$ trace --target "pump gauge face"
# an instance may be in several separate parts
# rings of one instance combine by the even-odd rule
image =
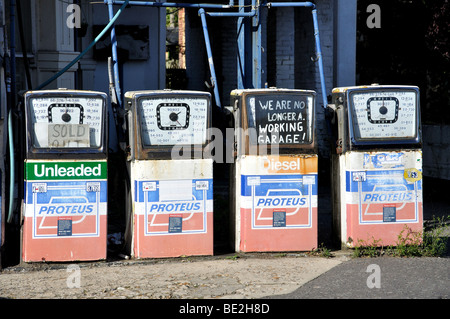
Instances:
[[[48,117],[49,123],[57,123],[78,124],[83,124],[83,117],[84,119],[83,110],[83,106],[79,104],[69,103],[54,103],[48,106]]]
[[[140,126],[142,145],[145,147],[163,145],[188,144],[186,145],[203,144],[206,142],[206,132],[208,125],[208,115],[209,99],[205,96],[175,95],[173,94],[169,96],[157,95],[140,96],[137,101],[137,109],[138,121]]]
[[[399,100],[395,97],[390,96],[388,97],[372,97],[368,99],[367,104],[367,112],[369,122],[374,124],[385,123],[391,124],[396,122],[398,118]]]
[[[398,140],[405,139],[409,139],[417,137],[418,110],[417,93],[415,90],[404,90],[400,89],[396,90],[369,89],[365,91],[355,91],[350,93],[349,101],[349,105],[352,118],[353,133],[356,141],[367,140],[394,139]]]
[[[189,125],[189,117],[190,109],[188,104],[184,103],[162,103],[157,106],[157,116],[158,128],[162,130],[178,130],[187,129]]]
[[[98,96],[89,97],[72,95],[65,97],[60,95],[56,96],[37,94],[34,96],[30,96],[28,104],[27,115],[29,119],[33,147],[38,148],[97,148],[101,146],[103,126],[104,99]]]

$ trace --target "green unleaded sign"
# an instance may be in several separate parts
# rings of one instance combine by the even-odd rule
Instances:
[[[25,175],[27,180],[64,180],[97,179],[107,179],[107,165],[106,161],[66,162],[55,162],[29,162],[25,163]]]

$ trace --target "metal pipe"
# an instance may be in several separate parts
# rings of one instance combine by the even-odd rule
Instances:
[[[180,3],[160,2],[137,1],[129,1],[128,5],[135,6],[142,6],[163,7],[167,7],[190,8],[204,8],[219,9],[223,9],[232,8],[233,6],[233,1],[230,1],[230,4],[226,5],[212,4],[205,4],[207,3],[201,4]],[[108,0],[104,0],[105,4],[110,2],[111,1],[113,3],[111,4],[119,5],[124,3],[124,1],[112,0]]]
[[[237,61],[237,89],[256,88],[254,84],[253,72],[255,64],[253,53],[253,46],[258,44],[253,42],[253,34],[258,31],[253,30],[253,21],[255,18],[250,19],[244,16],[237,18],[237,46],[238,50]],[[239,12],[243,14],[246,7],[246,0],[239,0]],[[255,8],[255,2],[252,0],[252,7]]]
[[[206,15],[213,17],[253,17],[255,16],[257,11],[252,9],[252,11],[248,12],[241,13],[237,12],[206,12]]]
[[[316,45],[316,55],[319,68],[319,73],[320,77],[322,94],[323,108],[326,109],[328,104],[326,92],[326,88],[324,76],[323,63],[320,41],[318,22],[317,14],[317,10],[313,8],[312,12],[314,28],[314,33]]]
[[[245,18],[248,17],[252,18],[253,17],[256,15],[256,10],[253,10],[249,12],[241,12],[243,13],[235,12],[206,12],[206,16],[207,15],[211,17],[235,17]]]
[[[13,131],[12,124],[12,110],[9,110],[8,115],[7,113],[8,119],[8,139],[10,158],[10,165],[9,169],[10,171],[9,204],[7,222],[11,224],[13,216],[14,196],[15,174],[15,170],[16,170],[15,166],[14,145]]]
[[[242,12],[241,10],[238,12],[206,12],[207,15],[213,17],[252,17],[256,16],[257,12],[256,5],[256,0],[252,0],[251,9],[251,11],[247,12]],[[243,8],[245,7],[239,7],[241,8],[239,9]]]
[[[112,60],[114,75],[115,92],[117,99],[117,103],[120,108],[122,105],[121,90],[120,85],[119,68],[117,52],[117,41],[115,31],[115,26],[113,25],[112,24],[110,33],[112,49]],[[108,2],[108,7],[109,19],[110,21],[114,18],[113,1],[111,0],[107,0]]]
[[[193,8],[219,9],[229,9],[234,7],[234,1],[230,0],[229,4],[227,5],[205,4],[207,3],[199,4],[180,3],[160,2],[152,2],[130,1],[128,5],[140,6],[163,7]],[[209,16],[220,17],[251,17],[255,16],[256,12],[253,4],[252,6],[252,11],[244,13],[232,12],[205,12],[205,14]],[[113,0],[103,0],[108,4],[111,2],[118,5],[123,3],[125,1]]]
[[[210,69],[212,83],[214,91],[215,98],[216,104],[220,109],[221,107],[219,93],[217,85],[217,80],[215,72],[214,64],[213,60],[211,47],[209,37],[205,14],[205,9],[201,8],[198,13],[201,17],[202,25],[204,36],[206,48],[208,57],[208,61]]]
[[[9,205],[7,221],[8,223],[12,223],[13,212],[14,196],[15,174],[15,166],[14,143],[13,136],[12,117],[12,113],[15,106],[16,82],[16,66],[15,43],[15,1],[11,0],[10,3],[10,79],[9,88],[7,93],[9,97],[8,101],[9,103],[9,107],[7,107],[7,125],[9,142],[10,164],[9,171],[10,169],[10,180],[9,201]]]
[[[310,2],[270,2],[265,5],[269,8],[274,7],[311,7],[312,9],[316,9],[316,5],[314,3]]]
[[[262,36],[261,23],[260,9],[259,7],[254,11],[258,10],[258,13],[251,20],[250,25],[251,23],[252,53],[252,83],[255,88],[261,88],[262,82],[262,43],[261,34]]]

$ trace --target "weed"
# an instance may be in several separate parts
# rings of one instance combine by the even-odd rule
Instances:
[[[445,231],[448,231],[450,222],[450,215],[446,217],[434,218],[432,224],[434,225],[431,230],[424,232],[420,232],[414,231],[406,225],[404,227],[397,237],[397,241],[395,246],[389,246],[385,249],[381,244],[381,239],[376,239],[372,236],[371,241],[358,240],[358,244],[355,247],[353,254],[354,257],[361,257],[365,256],[370,257],[375,257],[383,255],[405,257],[423,256],[432,257],[438,257],[444,255],[447,251],[447,243],[448,237],[445,237]]]
[[[224,258],[232,260],[236,260],[241,257],[237,254],[236,254],[232,256],[228,256]]]
[[[375,257],[380,256],[384,254],[384,250],[382,245],[381,244],[381,239],[376,239],[372,236],[371,240],[373,240],[370,242],[359,239],[357,242],[357,246],[356,244],[355,247],[353,255],[355,257],[360,257],[364,256],[371,257]]]
[[[422,232],[414,231],[405,224],[403,229],[398,236],[397,242],[396,249],[393,250],[393,253],[398,256],[403,257],[422,256]]]
[[[331,255],[331,250],[325,247],[323,243],[321,243],[320,247],[317,248],[312,250],[311,253],[312,255],[317,256],[329,258],[333,255]]]

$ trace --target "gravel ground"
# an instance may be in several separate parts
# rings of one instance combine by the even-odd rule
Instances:
[[[343,262],[349,258],[346,254],[330,258],[309,256],[302,254],[257,254],[248,256],[190,257],[173,259],[103,262],[68,264],[36,264],[6,268],[0,274],[0,298],[29,299],[74,299],[142,298],[161,299],[171,299],[186,298],[193,299],[206,298],[249,299],[292,292],[304,284]]]

